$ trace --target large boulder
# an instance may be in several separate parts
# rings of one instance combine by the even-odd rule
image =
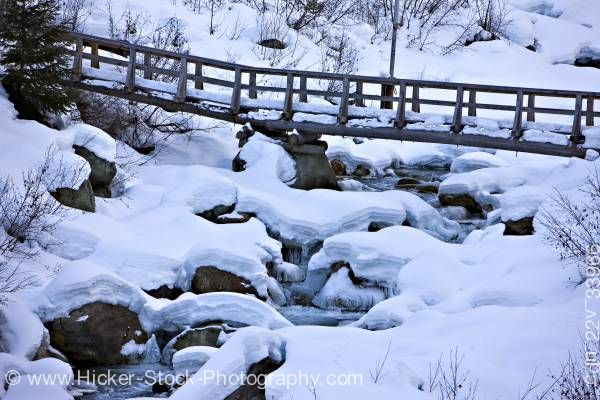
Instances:
[[[200,346],[217,348],[221,345],[219,338],[222,333],[228,334],[233,332],[236,330],[224,323],[211,323],[192,328],[186,330],[174,337],[166,344],[162,353],[161,361],[165,364],[169,365],[171,364],[173,355],[178,351],[191,347]]]
[[[148,338],[141,325],[137,315],[126,307],[98,302],[94,302],[83,306],[70,312],[68,316],[55,319],[47,323],[52,345],[64,353],[71,362],[77,365],[109,365],[125,363],[131,360],[128,356],[132,349],[140,349],[146,342]]]
[[[480,214],[482,212],[482,208],[480,204],[475,200],[475,198],[468,193],[462,193],[458,194],[439,194],[438,198],[442,206],[459,206],[463,207],[472,213]]]
[[[77,190],[70,188],[58,188],[50,192],[50,193],[57,201],[66,206],[84,211],[95,212],[95,199],[93,187],[89,179],[86,179]]]
[[[251,294],[259,297],[256,290],[249,281],[230,272],[221,270],[212,266],[200,266],[196,271],[192,280],[191,290],[195,293],[200,294],[214,292],[232,292],[244,294]]]
[[[336,175],[325,153],[327,149],[327,142],[319,141],[315,141],[309,144],[295,145],[284,145],[285,148],[295,161],[296,177],[294,182],[291,187],[304,190],[319,189],[328,189],[339,190]]]
[[[347,175],[347,171],[346,167],[344,163],[338,159],[334,159],[330,161],[331,166],[336,176],[343,176]]]
[[[86,148],[81,146],[73,145],[76,154],[87,160],[91,168],[91,173],[89,179],[93,189],[95,196],[110,198],[112,196],[111,187],[112,182],[117,173],[117,167],[115,162],[108,161],[98,156],[94,153]]]
[[[504,235],[513,235],[517,236],[528,235],[532,235],[534,231],[533,221],[535,217],[525,217],[518,220],[511,220],[503,221],[505,228]]]

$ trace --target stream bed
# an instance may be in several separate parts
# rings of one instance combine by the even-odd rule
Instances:
[[[156,363],[143,363],[141,364],[122,365],[111,367],[92,367],[73,370],[77,376],[87,377],[91,374],[104,375],[110,373],[114,375],[127,375],[131,377],[126,385],[116,385],[111,382],[104,385],[97,385],[97,391],[84,394],[78,398],[85,400],[122,400],[139,397],[154,398],[168,398],[168,393],[154,393],[152,385],[153,379],[158,376],[175,376],[172,367]],[[351,179],[360,182],[363,186],[363,190],[375,191],[404,190],[415,194],[435,208],[441,210],[437,195],[437,190],[424,190],[418,187],[397,187],[399,180],[404,178],[413,179],[431,187],[437,185],[449,175],[449,170],[402,167],[394,170],[395,175],[358,177],[352,176],[339,177],[341,181]],[[357,320],[367,312],[363,311],[324,310],[310,305],[288,305],[277,308],[280,313],[295,325],[344,326]],[[452,242],[460,243],[474,229],[481,227],[484,221],[477,219],[456,220],[462,227],[460,236]]]

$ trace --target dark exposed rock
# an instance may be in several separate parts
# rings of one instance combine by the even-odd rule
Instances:
[[[285,44],[280,40],[278,39],[273,38],[271,39],[265,39],[258,43],[261,46],[269,48],[281,50],[286,48]]]
[[[347,172],[345,164],[341,161],[336,159],[330,161],[331,166],[336,176],[343,176],[347,175]]]
[[[369,176],[371,172],[370,169],[365,166],[361,165],[358,165],[352,173],[355,176],[362,177]]]
[[[248,221],[253,217],[252,213],[238,213],[238,216],[228,215],[220,215],[215,222],[221,224],[223,224],[244,223]]]
[[[316,141],[311,144],[296,146],[285,145],[284,147],[295,161],[296,167],[296,178],[291,187],[304,190],[319,189],[328,189],[339,190],[336,176],[325,154],[327,147],[326,143],[321,141]]]
[[[65,206],[91,212],[95,212],[95,201],[94,192],[90,181],[86,179],[77,190],[69,188],[60,188],[50,193],[56,200]]]
[[[218,218],[222,215],[229,214],[233,212],[235,208],[235,204],[231,205],[219,205],[209,210],[196,214],[197,215],[206,219],[213,222],[218,222]]]
[[[265,388],[258,384],[264,381],[261,379],[253,379],[245,383],[224,399],[227,400],[266,400]],[[284,362],[277,362],[269,358],[267,358],[251,366],[247,373],[248,376],[258,377],[261,376],[265,376],[277,370]]]
[[[410,177],[402,177],[397,181],[396,186],[417,185],[421,183],[421,181],[417,179]]]
[[[68,317],[59,318],[52,321],[47,324],[51,340],[51,344],[66,355],[71,362],[77,365],[108,365],[119,364],[128,362],[127,358],[120,353],[123,345],[133,340],[137,344],[144,344],[148,338],[142,328],[137,315],[123,306],[95,302],[83,306],[71,312]]]
[[[163,298],[171,300],[174,300],[184,293],[180,288],[175,287],[171,288],[166,285],[163,285],[154,289],[144,290],[147,294],[155,298]]]
[[[103,159],[84,147],[74,145],[73,147],[76,153],[85,159],[90,164],[91,170],[89,179],[93,189],[95,196],[110,198],[112,194],[110,188],[113,180],[117,173],[117,168],[115,163]]]
[[[246,294],[252,294],[259,297],[255,289],[249,281],[230,272],[221,270],[212,266],[199,266],[196,271],[192,281],[191,289],[193,292],[198,294],[214,292],[232,292]]]
[[[238,153],[232,161],[232,171],[237,172],[241,172],[245,170],[246,168],[246,161],[244,160],[240,157],[240,153]]]
[[[218,340],[222,332],[226,333],[230,333],[234,331],[230,326],[222,322],[216,322],[202,325],[198,327],[187,329],[171,339],[164,347],[162,355],[162,362],[168,365],[170,365],[172,361],[172,357],[177,351],[194,346],[199,346],[220,347]]]
[[[368,229],[369,232],[376,232],[387,227],[389,227],[392,225],[386,222],[378,222],[374,221],[369,224]]]
[[[463,194],[457,194],[453,195],[449,194],[442,194],[438,196],[440,202],[442,206],[461,206],[465,208],[470,212],[480,214],[482,211],[482,207],[475,200],[470,194],[465,193]]]
[[[523,235],[532,235],[534,231],[533,222],[534,217],[526,217],[515,221],[510,220],[508,221],[504,221],[505,227],[504,235],[514,235],[518,236]]]
[[[574,61],[574,65],[581,67],[587,67],[600,68],[600,48],[597,48],[589,46],[583,46],[579,51]]]
[[[168,393],[171,389],[172,388],[168,385],[164,383],[160,382],[155,382],[152,386],[152,393],[157,394]]]

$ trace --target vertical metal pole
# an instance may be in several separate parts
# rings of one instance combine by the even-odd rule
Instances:
[[[399,25],[398,19],[399,9],[399,0],[395,0],[393,15],[392,14],[393,22],[393,29],[391,46],[390,65],[389,75],[391,79],[394,77],[395,67],[396,45],[397,43],[397,33]]]

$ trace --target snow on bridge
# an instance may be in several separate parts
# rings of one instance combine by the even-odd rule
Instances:
[[[120,41],[71,32],[67,38],[74,43],[72,77],[66,84],[80,89],[158,106],[168,111],[181,111],[241,124],[249,123],[257,130],[287,132],[296,131],[295,144],[308,143],[323,134],[449,144],[500,149],[551,155],[585,157],[589,149],[600,150],[600,111],[594,111],[594,104],[600,100],[600,93],[415,80],[252,67],[186,54],[180,54]]]

